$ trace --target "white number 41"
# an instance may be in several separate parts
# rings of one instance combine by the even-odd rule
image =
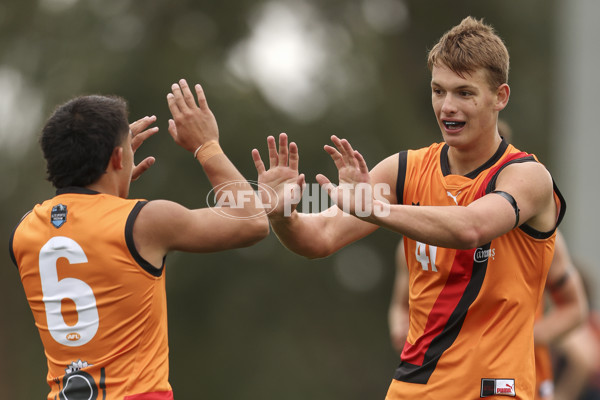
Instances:
[[[426,271],[430,270],[433,272],[437,272],[437,269],[435,263],[436,260],[437,246],[433,246],[425,244],[426,243],[416,242],[416,247],[415,252],[416,260],[420,262],[423,270]],[[431,270],[429,267],[431,264]]]

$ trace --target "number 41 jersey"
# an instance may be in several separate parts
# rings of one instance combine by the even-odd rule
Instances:
[[[48,362],[48,384],[52,387],[47,399],[127,399],[173,399],[168,377],[168,353],[167,322],[164,265],[158,270],[141,258],[135,247],[132,234],[134,221],[146,201],[129,200],[80,188],[58,190],[57,196],[38,205],[24,217],[14,231],[10,245],[11,256],[18,268],[22,283],[40,335]]]
[[[471,400],[488,397],[508,396],[523,400],[533,400],[535,383],[533,328],[536,309],[541,298],[548,269],[553,258],[555,230],[539,232],[524,224],[476,249],[460,250],[439,247],[403,238],[409,273],[409,332],[401,357],[401,361],[388,392],[387,400],[408,399],[436,400],[441,399]],[[518,162],[537,162],[533,156],[520,152],[503,140],[494,156],[478,169],[464,176],[450,174],[447,155],[448,146],[442,143],[418,150],[400,153],[397,192],[399,203],[416,206],[466,206],[495,189],[495,179],[505,166]],[[562,197],[556,188],[557,226],[564,212]]]

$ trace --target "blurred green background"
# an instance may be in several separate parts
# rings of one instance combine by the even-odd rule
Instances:
[[[210,187],[199,165],[168,136],[166,95],[172,83],[181,78],[202,83],[220,127],[222,147],[248,179],[257,179],[250,153],[256,146],[266,155],[266,136],[286,132],[300,146],[301,168],[310,183],[319,171],[335,179],[335,167],[322,148],[332,134],[347,138],[364,155],[370,167],[398,150],[424,146],[441,139],[431,108],[426,52],[446,30],[468,15],[483,18],[497,29],[511,51],[511,102],[501,115],[512,127],[516,146],[534,153],[552,170],[557,167],[548,138],[555,91],[550,83],[556,76],[557,3],[551,0],[504,1],[330,0],[277,1],[241,0],[205,1],[177,0],[24,0],[0,2],[0,242],[5,243],[20,217],[34,205],[55,193],[45,178],[45,166],[36,140],[41,127],[56,105],[78,94],[117,94],[129,100],[131,121],[155,113],[160,131],[137,152],[137,159],[153,154],[158,162],[132,187],[131,197],[172,199],[190,207],[203,207]],[[387,310],[394,273],[393,254],[399,236],[381,230],[326,259],[310,261],[284,250],[273,234],[252,248],[207,255],[170,254],[167,261],[171,380],[177,399],[383,399],[399,359],[388,342]],[[43,399],[47,393],[45,356],[15,268],[5,251],[0,271],[0,399]]]

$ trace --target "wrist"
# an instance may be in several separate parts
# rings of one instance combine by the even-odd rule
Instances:
[[[272,212],[267,214],[269,220],[272,224],[277,225],[286,225],[290,223],[293,218],[297,216],[296,214],[297,214],[296,210],[292,210],[292,211],[289,216],[288,214],[287,217],[284,213],[280,213],[282,214]]]
[[[389,203],[383,202],[379,200],[373,200],[371,209],[369,213],[361,215],[359,215],[355,212],[352,214],[356,217],[364,221],[374,224],[379,225],[382,218],[388,217],[390,214],[390,207]]]
[[[219,154],[223,154],[224,153],[219,144],[217,140],[209,140],[201,145],[195,150],[193,155],[195,159],[197,159],[202,165],[211,158]]]

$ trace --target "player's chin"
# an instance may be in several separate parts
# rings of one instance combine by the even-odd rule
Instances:
[[[444,129],[441,129],[442,136],[444,140],[449,146],[453,146],[458,145],[464,140],[464,135],[463,135],[459,132],[448,132]]]

